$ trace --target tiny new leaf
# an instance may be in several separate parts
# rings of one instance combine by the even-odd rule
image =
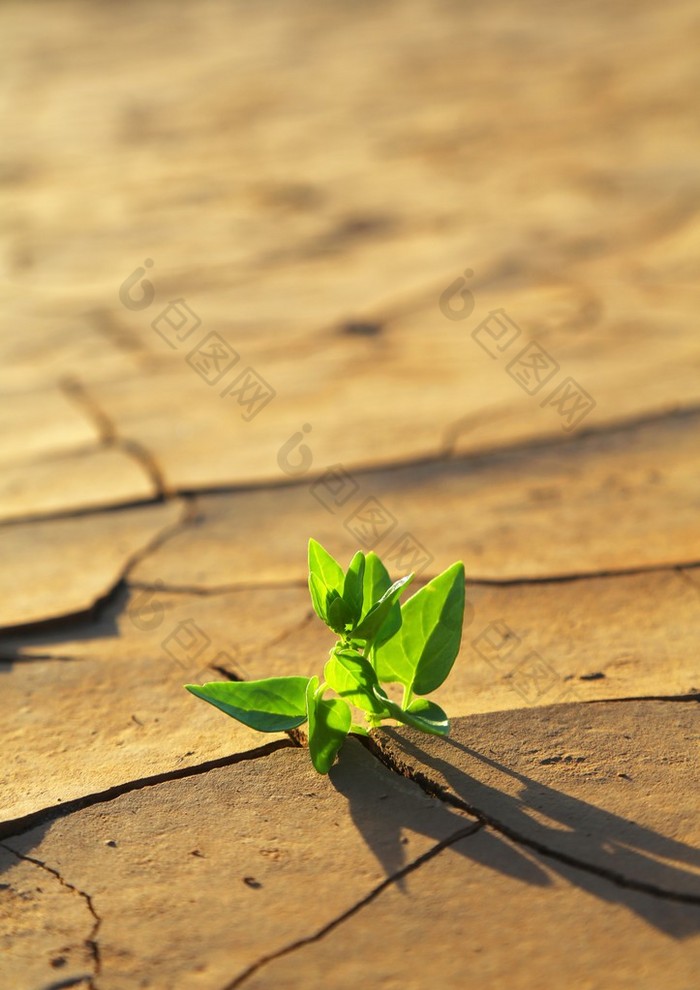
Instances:
[[[313,607],[319,618],[326,623],[328,622],[327,607],[326,602],[329,592],[317,574],[309,573],[309,589]]]
[[[358,621],[362,612],[363,598],[363,584],[365,568],[365,555],[359,550],[353,558],[345,575],[342,596],[347,606],[350,616],[350,620],[353,624]]]
[[[316,541],[311,538],[308,548],[309,572],[316,575],[329,590],[336,590],[340,592],[344,583],[344,573],[338,562]]]
[[[313,606],[317,614],[323,621],[328,623],[328,605],[327,601],[329,593],[334,592],[339,596],[344,584],[344,574],[340,565],[317,541],[310,539],[308,548],[309,588]]]
[[[328,593],[326,602],[327,618],[327,623],[332,630],[342,636],[348,627],[352,626],[352,614],[350,609],[343,597],[335,590]]]
[[[397,632],[402,623],[402,615],[401,610],[397,603],[400,596],[413,579],[415,575],[411,574],[398,580],[386,590],[380,599],[372,607],[352,633],[354,638],[370,642],[376,639],[387,640]]]

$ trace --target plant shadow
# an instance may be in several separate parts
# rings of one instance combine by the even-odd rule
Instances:
[[[388,877],[400,874],[416,857],[409,855],[410,838],[407,833],[416,832],[433,840],[435,844],[441,843],[458,833],[475,830],[478,823],[458,810],[423,793],[412,782],[393,774],[358,742],[343,746],[338,760],[329,773],[329,779],[336,791],[345,797],[352,820]],[[504,845],[501,866],[502,871],[524,882],[545,887],[550,882],[545,871],[531,858],[523,855],[512,844]],[[404,886],[399,875],[396,885]]]
[[[454,833],[469,822],[455,806],[474,813],[488,825],[488,842],[474,843],[472,852],[468,839],[453,846],[457,853],[492,870],[541,888],[552,884],[552,874],[609,903],[620,904],[672,938],[681,940],[700,933],[700,850],[530,778],[453,739],[444,739],[445,758],[436,756],[434,742],[429,753],[393,728],[382,730],[399,750],[401,762],[413,767],[430,787],[431,781],[452,793],[454,802],[436,800],[436,805],[454,815]],[[406,830],[418,830],[438,842],[444,838],[444,819],[430,823],[430,818],[405,817],[405,806],[387,801],[379,815],[347,772],[342,757],[330,773],[333,785],[346,797],[354,823],[389,877],[409,865],[402,842]],[[460,769],[449,760],[450,749],[469,756],[471,774]],[[480,766],[495,772],[503,786],[485,782],[477,772]],[[521,786],[517,795],[507,793],[505,787],[514,780]]]

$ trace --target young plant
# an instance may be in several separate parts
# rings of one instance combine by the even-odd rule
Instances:
[[[388,718],[426,732],[439,735],[449,734],[449,722],[442,708],[423,697],[438,688],[448,677],[460,647],[465,600],[464,564],[456,563],[428,583],[401,606],[398,600],[413,579],[413,573],[393,582],[377,554],[356,552],[346,572],[318,542],[309,540],[309,588],[315,612],[338,637],[323,670],[324,679],[288,676],[243,682],[214,682],[201,685],[186,685],[187,690],[250,727],[267,733],[292,730],[308,722],[309,750],[315,770],[327,774],[349,731],[364,735]],[[382,684],[395,683],[404,686],[401,705],[390,699]],[[353,720],[351,707],[363,714],[365,725]],[[336,694],[327,698],[327,690]]]

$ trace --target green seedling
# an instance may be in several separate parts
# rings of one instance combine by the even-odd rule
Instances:
[[[322,683],[318,677],[277,677],[245,682],[214,682],[201,685],[186,685],[187,690],[250,727],[263,732],[289,731],[306,724],[311,758],[317,772],[327,774],[349,732],[365,735],[386,720],[398,721],[430,734],[448,735],[450,723],[441,707],[423,697],[438,688],[448,677],[460,648],[465,601],[465,565],[457,562],[423,587],[401,606],[398,601],[413,579],[413,573],[393,582],[377,554],[357,552],[346,571],[318,542],[309,540],[309,589],[315,612],[338,637],[324,668]],[[399,684],[404,688],[401,705],[388,697],[384,684]]]

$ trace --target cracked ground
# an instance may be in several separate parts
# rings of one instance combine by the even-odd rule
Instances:
[[[0,990],[183,990],[480,987],[490,990],[695,990],[700,962],[700,169],[698,113],[700,14],[694,2],[529,3],[404,0],[315,5],[305,0],[108,3],[10,0],[0,7],[2,58],[0,436]],[[392,726],[348,741],[327,778],[314,773],[300,733],[261,735],[190,698],[184,682],[317,673],[333,640],[310,613],[305,546],[312,535],[345,563],[357,548],[377,550],[396,577],[414,568],[420,585],[459,558],[467,565],[467,607],[462,648],[450,679],[434,695],[453,722],[448,740]]]

